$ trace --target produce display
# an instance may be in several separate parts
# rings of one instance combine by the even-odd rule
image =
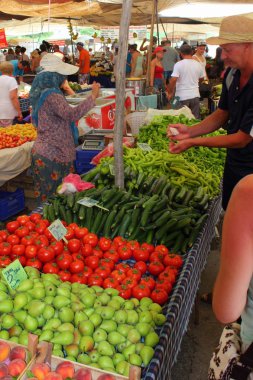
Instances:
[[[31,124],[17,124],[8,127],[2,128],[0,128],[0,149],[11,148],[19,146],[29,141],[33,141],[35,140],[37,136],[37,132],[35,127]]]
[[[28,363],[31,358],[30,354],[27,348],[20,346],[14,346],[2,340],[0,342],[0,379],[4,379],[8,380],[15,379],[24,371]],[[13,326],[9,328],[11,336],[14,336],[17,332],[21,333],[21,329],[17,326]],[[1,330],[0,334],[6,338],[10,333],[6,330]],[[1,303],[3,298],[3,294],[1,297]],[[1,287],[1,293],[3,288]],[[7,294],[6,297],[7,300]],[[7,319],[4,320],[7,321]]]
[[[58,195],[47,204],[43,208],[44,217],[51,222],[58,218],[62,219],[69,224],[73,222],[83,227],[94,233],[107,237],[113,238],[118,235],[131,240],[137,239],[140,242],[164,244],[170,248],[172,252],[179,253],[177,252],[185,253],[189,247],[193,244],[207,216],[206,212],[209,197],[204,192],[204,188],[199,188],[199,192],[194,195],[193,191],[189,192],[183,186],[179,194],[177,187],[170,186],[167,182],[166,178],[160,178],[159,182],[153,179],[154,185],[149,194],[135,194],[114,188],[105,187],[101,189],[90,189],[79,193],[67,195]],[[103,208],[95,207],[88,207],[79,203],[84,197],[88,197],[99,202],[99,204]]]
[[[154,355],[154,348],[159,341],[159,337],[155,329],[163,325],[166,319],[159,304],[153,303],[151,299],[146,297],[141,300],[134,298],[127,300],[119,296],[116,289],[109,288],[105,290],[98,286],[88,287],[87,285],[78,283],[62,282],[56,274],[41,274],[36,268],[25,267],[28,278],[20,283],[16,290],[10,290],[4,281],[0,280],[0,298],[1,328],[0,337],[24,345],[28,345],[28,334],[31,332],[39,336],[39,340],[53,343],[53,354],[59,357],[65,357],[70,360],[93,366],[111,372],[116,372],[128,377],[130,364],[146,367]]]
[[[62,281],[77,282],[91,286],[96,285],[105,288],[115,288],[123,298],[128,299],[134,297],[140,300],[144,297],[149,297],[159,304],[164,304],[167,300],[179,270],[182,264],[181,256],[170,254],[166,246],[160,245],[155,247],[147,243],[141,244],[137,241],[127,241],[118,235],[114,240],[103,237],[99,238],[95,233],[89,233],[88,229],[79,227],[73,223],[67,227],[67,244],[64,245],[62,241],[56,241],[47,228],[49,224],[48,220],[43,220],[39,214],[34,214],[29,217],[25,215],[18,217],[16,221],[8,222],[6,226],[7,230],[0,231],[0,239],[4,241],[0,242],[0,266],[4,267],[17,259],[24,265],[31,266],[45,273],[58,274]]]

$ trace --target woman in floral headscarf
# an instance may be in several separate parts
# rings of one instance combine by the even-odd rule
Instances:
[[[35,185],[35,194],[39,201],[44,201],[49,196],[54,193],[64,177],[73,170],[73,162],[75,159],[75,144],[77,141],[77,129],[74,124],[78,120],[90,110],[94,107],[96,98],[99,92],[99,85],[94,83],[92,89],[92,95],[87,98],[76,107],[70,107],[60,89],[70,90],[65,75],[70,75],[76,72],[78,68],[74,66],[64,63],[61,59],[49,53],[42,58],[41,63],[42,70],[34,79],[30,94],[30,99],[32,107],[32,121],[37,127],[37,131],[38,135],[32,150],[32,167]]]

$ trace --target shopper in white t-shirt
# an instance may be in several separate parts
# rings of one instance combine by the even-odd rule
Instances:
[[[17,93],[18,85],[16,79],[12,77],[13,69],[13,65],[8,61],[0,63],[0,71],[2,75],[0,75],[0,127],[4,127],[8,126],[12,124],[15,117],[17,116],[19,120],[22,120],[22,114],[20,106],[18,99],[18,91]]]
[[[175,94],[176,97],[179,97],[180,102],[180,106],[186,105],[190,108],[193,114],[196,118],[200,118],[199,109],[199,99],[200,95],[199,90],[199,81],[204,80],[205,72],[201,64],[192,58],[192,48],[188,45],[182,45],[180,49],[180,53],[183,59],[175,64],[171,78],[168,88],[168,99],[171,100]]]

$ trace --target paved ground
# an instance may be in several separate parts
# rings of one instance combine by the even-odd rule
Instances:
[[[199,325],[194,325],[194,315],[192,314],[187,333],[183,339],[180,351],[178,355],[177,362],[173,368],[171,380],[207,380],[207,372],[211,355],[215,346],[217,345],[222,329],[222,325],[217,322],[210,306],[200,302],[199,305]],[[219,266],[219,241],[215,240],[213,245],[213,249],[211,250],[207,264],[202,276],[199,294],[208,291],[212,288]]]

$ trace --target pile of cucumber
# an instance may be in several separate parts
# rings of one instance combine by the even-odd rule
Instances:
[[[135,239],[141,242],[164,244],[170,248],[174,253],[186,253],[188,249],[192,246],[207,216],[206,210],[208,206],[208,199],[203,204],[203,189],[197,194],[190,193],[187,189],[182,188],[180,192],[175,191],[175,187],[165,184],[165,178],[161,178],[158,183],[155,178],[153,185],[145,194],[135,194],[121,190],[115,187],[104,187],[101,189],[91,189],[81,192],[65,196],[59,195],[49,201],[48,204],[44,205],[43,216],[51,222],[58,218],[65,220],[67,224],[76,223],[80,226],[87,227],[89,231],[100,235],[112,238],[119,235],[131,240]],[[83,197],[88,197],[99,201],[99,206],[87,207],[78,203]]]

